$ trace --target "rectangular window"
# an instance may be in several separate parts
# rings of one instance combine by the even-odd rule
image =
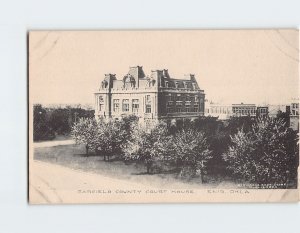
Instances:
[[[171,96],[173,95],[169,94],[166,94],[166,99],[167,101],[171,101]]]
[[[115,112],[119,112],[120,107],[119,100],[120,99],[114,99],[113,102],[113,111]]]
[[[176,101],[176,106],[182,106],[182,101]]]
[[[151,105],[150,104],[146,104],[146,113],[151,113]]]
[[[99,107],[99,111],[104,111],[104,101],[103,96],[100,95],[98,98]]]
[[[139,99],[133,99],[132,102],[132,112],[137,113],[139,110]]]
[[[151,98],[150,95],[146,95],[146,102],[149,103],[151,102]]]
[[[167,113],[172,113],[173,111],[173,109],[171,108],[167,108]]]
[[[123,112],[129,112],[129,99],[124,99],[123,102],[122,108]]]
[[[194,110],[193,108],[194,112],[198,112],[199,110],[199,109],[198,105],[194,105]]]

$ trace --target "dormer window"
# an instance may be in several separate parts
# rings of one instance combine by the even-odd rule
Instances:
[[[188,88],[188,83],[186,82],[184,82],[184,88],[188,89],[186,88]]]
[[[168,89],[169,85],[168,81],[167,80],[165,83],[165,87],[167,87]]]
[[[178,82],[175,82],[175,87],[178,88],[179,84]]]
[[[101,84],[101,88],[103,89],[107,88],[108,84],[109,83],[105,80],[103,80]]]
[[[193,90],[196,90],[196,83],[192,83],[193,87]]]
[[[124,75],[123,81],[125,89],[126,88],[131,88],[133,87],[134,89],[136,82],[133,76],[129,74],[128,73],[125,77]]]

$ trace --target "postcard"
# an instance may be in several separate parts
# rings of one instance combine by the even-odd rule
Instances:
[[[28,67],[29,161],[28,178],[29,204],[133,203],[183,203],[218,202],[299,202],[298,170],[299,162],[299,29],[294,29],[242,30],[117,30],[95,31],[28,31]]]

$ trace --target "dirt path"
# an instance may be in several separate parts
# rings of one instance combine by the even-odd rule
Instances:
[[[50,141],[38,142],[34,142],[33,144],[34,148],[49,147],[63,145],[68,145],[75,144],[75,141],[73,140],[59,140],[55,141]]]

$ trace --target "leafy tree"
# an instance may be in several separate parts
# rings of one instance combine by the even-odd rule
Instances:
[[[236,176],[241,178],[246,181],[253,182],[260,184],[275,184],[284,183],[286,184],[295,179],[297,173],[299,148],[297,144],[298,139],[296,134],[286,126],[282,119],[273,119],[269,118],[263,119],[259,118],[253,126],[251,131],[247,133],[240,129],[235,135],[231,137],[232,143],[227,152],[223,154],[224,160],[228,163],[228,167]]]
[[[46,140],[53,139],[55,136],[54,132],[50,125],[48,124],[48,120],[47,113],[46,109],[41,106],[43,105],[38,104],[33,106],[33,139],[34,141],[41,140]]]
[[[175,134],[173,138],[173,148],[177,167],[180,168],[180,176],[191,176],[200,175],[202,181],[203,183],[203,175],[205,174],[206,164],[212,157],[207,142],[206,138],[203,133],[192,129],[187,130],[183,129]]]
[[[34,140],[47,140],[54,139],[56,135],[69,135],[71,131],[73,124],[80,118],[94,118],[94,110],[88,110],[77,107],[76,108],[68,106],[63,108],[57,107],[46,108],[39,104],[34,105],[33,114]]]
[[[94,146],[95,140],[97,133],[98,128],[97,127],[97,123],[95,119],[84,118],[80,118],[78,122],[73,125],[71,134],[74,139],[75,139],[76,143],[80,144],[84,144],[86,149],[86,155],[90,154],[89,153],[89,149],[92,149]]]
[[[133,115],[127,115],[129,116],[122,117],[122,119],[120,121],[121,127],[120,129],[122,133],[123,139],[122,143],[126,143],[132,139],[132,134],[133,136],[134,132],[138,125],[139,119],[137,116]]]
[[[290,126],[290,112],[288,111],[284,112],[283,113],[280,109],[277,113],[276,117],[279,119],[282,119],[285,124],[287,125],[285,126]]]
[[[59,135],[64,135],[70,133],[72,125],[71,121],[70,117],[71,119],[70,109],[59,108],[57,109],[53,109],[49,110],[49,119],[48,123],[55,132]]]
[[[109,160],[111,155],[120,155],[124,152],[122,150],[122,146],[126,141],[126,137],[128,133],[125,129],[126,127],[124,122],[116,120],[110,119],[111,120],[107,121],[100,120],[97,125],[96,132],[93,142],[93,147],[97,152],[101,151],[104,155],[104,160]]]
[[[248,132],[252,130],[252,127],[255,122],[255,118],[253,118],[249,116],[244,116],[238,117],[232,116],[225,124],[224,131],[229,135],[231,135],[236,134],[239,130],[243,129],[244,132]]]
[[[165,123],[161,123],[157,125],[149,131],[149,130],[142,127],[138,126],[133,130],[132,140],[125,144],[123,148],[125,155],[125,160],[141,161],[145,163],[148,175],[152,172],[154,163],[158,161],[163,161],[166,157],[167,152],[168,154],[168,146],[170,142],[170,136],[168,136],[168,132],[167,127]]]

